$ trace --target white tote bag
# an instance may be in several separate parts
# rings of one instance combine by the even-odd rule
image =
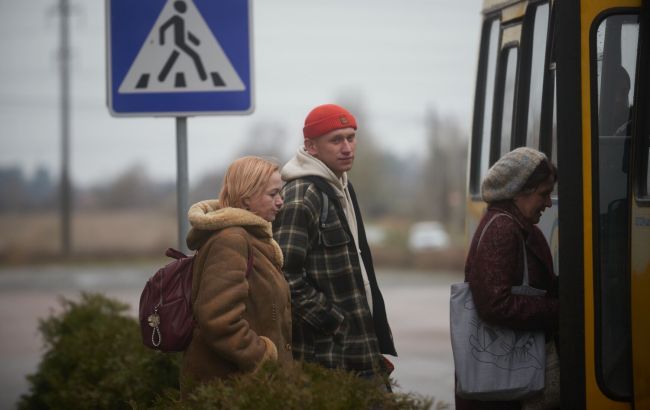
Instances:
[[[478,317],[468,283],[458,283],[451,286],[450,310],[450,328],[452,348],[456,375],[456,391],[459,396],[468,399],[488,401],[503,400],[519,400],[530,396],[544,389],[545,345],[544,331],[520,331],[485,323]],[[522,286],[512,286],[512,294],[535,296],[543,296],[547,291],[528,286],[528,272],[526,255],[524,246],[524,274]],[[499,216],[510,216],[505,214],[497,214],[484,227],[478,246],[487,227]]]

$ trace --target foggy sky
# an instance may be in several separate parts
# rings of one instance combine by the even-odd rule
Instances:
[[[253,4],[255,110],[253,115],[198,117],[188,119],[190,184],[199,175],[223,166],[240,150],[245,137],[257,124],[278,124],[289,136],[281,148],[290,153],[301,143],[301,130],[305,115],[316,105],[351,96],[365,108],[365,123],[358,125],[378,136],[382,148],[392,150],[402,157],[418,156],[425,142],[425,118],[428,110],[435,109],[441,114],[455,117],[469,133],[478,47],[480,15],[480,0],[339,0],[317,1],[285,0],[256,0]],[[72,71],[72,91],[71,177],[74,182],[84,185],[107,180],[135,163],[143,163],[155,179],[174,180],[176,172],[176,144],[174,118],[115,118],[110,116],[106,104],[105,2],[100,0],[76,0],[71,21]],[[56,55],[58,44],[58,21],[55,11],[56,0],[0,0],[0,167],[21,166],[29,176],[39,164],[49,169],[53,177],[58,177],[60,163],[59,77]]]

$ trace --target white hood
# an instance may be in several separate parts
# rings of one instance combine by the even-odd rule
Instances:
[[[284,181],[288,181],[302,177],[309,176],[318,176],[324,178],[335,190],[340,198],[344,198],[348,180],[347,173],[343,173],[342,177],[339,179],[323,162],[309,154],[303,146],[301,146],[294,157],[285,164],[281,171],[281,176]]]

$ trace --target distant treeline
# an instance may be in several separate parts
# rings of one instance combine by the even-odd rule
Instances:
[[[364,217],[371,219],[388,218],[392,216],[414,220],[438,220],[443,222],[450,231],[462,232],[464,217],[466,161],[467,161],[467,134],[455,121],[432,112],[427,117],[427,143],[415,158],[402,158],[380,148],[380,144],[373,142],[377,137],[367,131],[359,130],[359,142],[354,168],[350,174],[364,211]],[[73,186],[73,210],[157,209],[174,211],[176,204],[176,181],[156,182],[143,165],[133,165],[111,180],[85,188]],[[41,168],[31,177],[27,177],[20,167],[0,167],[0,212],[34,212],[57,209],[59,202],[58,182],[47,169]],[[190,202],[216,197],[219,191],[224,169],[217,169],[190,183]],[[256,148],[242,150],[239,155],[258,155],[273,156],[283,163],[288,160],[290,155],[269,151],[271,147],[280,145],[270,141],[260,144],[258,134],[255,142],[244,146]],[[399,136],[394,136],[394,144],[399,144]]]

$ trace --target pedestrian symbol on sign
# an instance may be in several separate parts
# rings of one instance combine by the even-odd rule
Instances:
[[[173,27],[173,33],[174,43],[176,47],[184,52],[191,58],[195,65],[200,78],[203,82],[207,77],[200,57],[185,41],[185,26],[183,18],[178,15],[174,15],[161,26],[159,30],[160,45],[163,46],[165,42],[165,32],[171,27]],[[180,54],[177,50],[173,51],[163,68],[158,77],[159,82],[164,82],[172,67],[176,61]],[[174,8],[181,14],[186,12],[187,8],[184,1],[175,1]],[[200,40],[193,35],[189,30],[186,37],[196,46],[200,45]],[[181,71],[180,71],[177,75],[179,81],[174,85],[182,87],[185,86]]]
[[[245,86],[224,52],[218,41],[191,0],[168,0],[161,12],[120,86],[118,92],[123,94],[134,93],[218,91],[245,91]]]

